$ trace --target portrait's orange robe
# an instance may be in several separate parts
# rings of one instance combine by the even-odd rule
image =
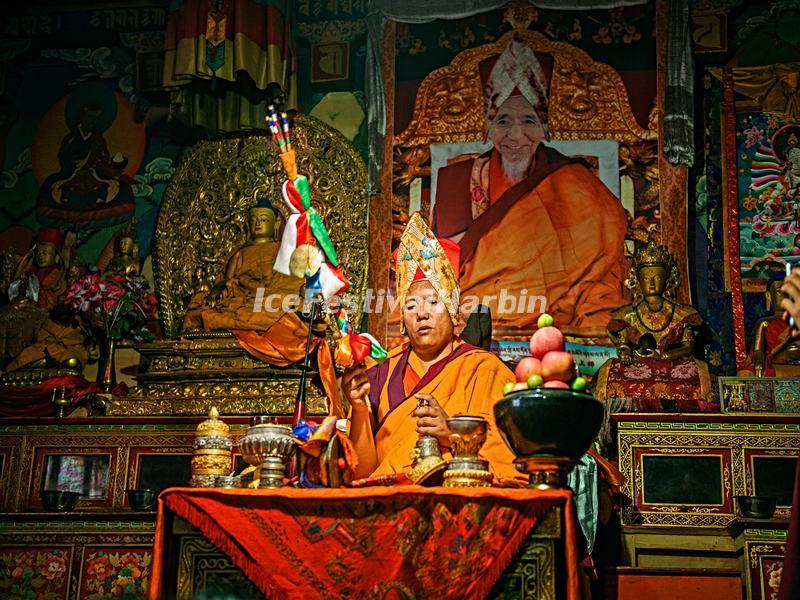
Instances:
[[[377,467],[371,476],[389,475],[410,471],[412,462],[411,454],[420,435],[416,432],[417,418],[410,415],[417,406],[416,393],[428,393],[434,397],[448,416],[466,414],[482,416],[489,421],[487,440],[478,456],[488,461],[495,480],[507,483],[514,479],[523,484],[527,481],[513,466],[514,456],[504,442],[494,420],[493,405],[503,397],[502,389],[505,384],[515,380],[513,373],[494,355],[457,339],[453,352],[424,371],[419,360],[407,343],[393,349],[384,363],[366,371],[371,384],[370,399],[374,427],[350,432],[361,462],[376,461]],[[443,451],[444,458],[451,458],[450,453]]]
[[[622,291],[626,270],[623,253],[627,217],[621,203],[580,160],[570,159],[551,149],[539,144],[528,176],[511,188],[504,178],[498,153],[493,152],[490,163],[489,207],[474,220],[472,215],[471,183],[473,159],[459,162],[439,170],[433,227],[437,235],[451,237],[464,233],[459,241],[462,251],[460,280],[462,297],[476,296],[492,308],[493,326],[532,328],[542,309],[537,303],[527,303],[524,311],[504,312],[500,294],[515,298],[541,296],[546,297],[546,311],[554,317],[557,324],[584,327],[605,327],[612,311],[626,303]]]

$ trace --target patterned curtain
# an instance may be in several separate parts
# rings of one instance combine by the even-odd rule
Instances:
[[[168,20],[165,43],[164,85],[172,90],[172,107],[193,125],[201,126],[213,133],[248,128],[263,128],[264,101],[262,92],[271,81],[280,84],[287,94],[287,104],[292,108],[296,101],[296,83],[291,29],[293,12],[291,0],[178,0],[173,2]]]

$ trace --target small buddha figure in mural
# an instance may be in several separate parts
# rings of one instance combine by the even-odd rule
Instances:
[[[114,255],[106,267],[106,272],[109,272],[129,277],[140,274],[140,267],[138,253],[138,243],[136,233],[136,221],[134,218],[125,225],[119,233],[114,243]]]
[[[280,246],[276,233],[276,224],[279,214],[267,199],[262,199],[249,210],[250,239],[228,259],[223,275],[211,287],[206,280],[201,278],[195,293],[190,301],[184,321],[184,329],[201,328],[208,330],[232,329],[257,330],[266,330],[284,314],[281,301],[269,300],[299,294],[305,280],[280,273],[273,268]],[[257,297],[263,301],[255,307]]]
[[[772,311],[771,315],[761,318],[754,327],[754,342],[746,365],[736,373],[740,376],[753,376],[760,377],[764,376],[793,377],[800,376],[800,339],[792,336],[791,328],[787,321],[782,318],[783,310],[781,306],[782,294],[781,289],[783,282],[782,280],[773,281],[765,293],[767,309]]]
[[[76,327],[52,320],[50,316],[60,297],[66,290],[67,265],[63,255],[65,235],[61,230],[43,227],[38,233],[33,247],[22,259],[8,288],[9,304],[0,311],[0,335],[3,362],[10,360],[5,370],[11,371],[24,367],[54,362],[74,367],[86,363],[87,355],[83,336]]]
[[[693,307],[678,303],[673,299],[679,282],[679,274],[673,257],[667,249],[652,242],[636,252],[626,285],[633,293],[633,302],[615,311],[607,327],[609,336],[617,348],[618,358],[607,361],[597,373],[596,395],[599,399],[614,398],[631,398],[636,410],[669,411],[695,411],[716,410],[716,405],[711,404],[710,378],[707,364],[693,357],[696,332],[702,324],[702,319]]]

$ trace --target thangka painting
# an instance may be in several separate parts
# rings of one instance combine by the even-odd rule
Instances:
[[[541,312],[552,313],[558,325],[599,340],[613,310],[628,303],[623,285],[635,244],[661,236],[659,159],[657,153],[657,71],[656,8],[650,3],[634,7],[576,12],[517,6],[464,19],[416,25],[395,24],[394,102],[389,117],[394,123],[392,178],[393,249],[411,213],[419,211],[439,236],[459,243],[461,297],[491,308],[494,340],[522,340],[531,333]],[[388,338],[398,338],[399,310],[389,316]]]
[[[32,155],[32,170],[40,185],[37,200],[37,216],[42,225],[98,229],[128,221],[135,211],[134,176],[140,167],[145,149],[145,130],[143,125],[134,118],[134,107],[124,96],[99,81],[88,81],[76,87],[52,106],[41,120],[33,140]]]
[[[760,112],[736,113],[736,130],[738,177],[740,267],[743,291],[763,291],[769,281],[783,276],[786,263],[800,263],[800,125],[787,122],[784,116]]]

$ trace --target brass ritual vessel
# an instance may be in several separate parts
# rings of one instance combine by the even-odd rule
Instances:
[[[270,488],[281,487],[283,483],[286,462],[294,448],[295,442],[291,435],[291,426],[267,423],[258,423],[248,428],[246,435],[239,441],[239,447],[245,462],[256,468],[256,475],[259,479],[258,488]]]
[[[437,485],[441,483],[441,476],[447,465],[447,462],[443,458],[440,451],[438,441],[434,436],[426,435],[419,438],[415,446],[411,453],[412,462],[412,466],[409,476],[413,484],[418,484]]]
[[[488,468],[488,461],[478,458],[478,453],[487,439],[488,421],[484,417],[468,415],[460,415],[447,419],[447,426],[451,432],[450,439],[452,445],[451,449],[453,456],[444,474],[444,487],[487,487],[491,485],[492,476]]]
[[[423,435],[417,441],[410,457],[413,461],[409,477],[412,483],[422,485],[441,485],[442,475],[447,465],[441,454],[438,441],[435,437],[428,435]],[[429,401],[425,399],[418,399],[418,407],[429,406]]]
[[[216,476],[229,474],[231,470],[232,458],[232,440],[229,426],[219,419],[219,414],[216,407],[212,407],[209,413],[209,418],[198,425],[195,435],[193,446],[193,455],[191,465],[191,477],[190,486],[195,487],[215,487]]]

